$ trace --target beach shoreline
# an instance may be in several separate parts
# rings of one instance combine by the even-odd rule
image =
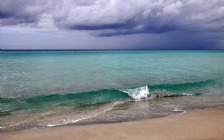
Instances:
[[[90,140],[111,139],[149,139],[153,140],[182,139],[215,139],[220,140],[224,139],[224,108],[215,108],[211,109],[207,109],[195,110],[187,112],[183,114],[170,115],[170,116],[152,119],[143,120],[127,122],[116,123],[110,124],[99,124],[87,125],[71,126],[73,125],[54,127],[48,128],[44,128],[28,129],[19,131],[11,132],[0,133],[1,140],[31,140],[35,139],[48,140],[52,139],[57,140],[67,140],[80,139],[85,140],[92,139]]]

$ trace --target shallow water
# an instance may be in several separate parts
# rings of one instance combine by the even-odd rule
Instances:
[[[224,51],[1,51],[0,57],[0,131],[12,131],[26,128],[41,127],[48,127],[57,125],[103,123],[116,122],[159,117],[184,112],[184,110],[188,110],[200,108],[224,107]]]

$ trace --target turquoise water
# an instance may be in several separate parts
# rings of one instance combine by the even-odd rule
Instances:
[[[0,129],[4,130],[14,130],[31,127],[38,127],[60,125],[74,123],[112,122],[146,118],[150,118],[169,115],[184,110],[196,108],[219,107],[224,106],[224,51],[2,51],[0,57]],[[147,97],[141,93],[147,90]],[[173,112],[178,106],[179,110]],[[33,115],[37,117],[32,118]]]

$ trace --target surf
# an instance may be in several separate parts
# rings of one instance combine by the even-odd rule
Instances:
[[[108,103],[116,101],[134,101],[149,100],[155,98],[173,97],[184,96],[197,96],[202,94],[202,92],[198,92],[194,89],[201,89],[216,83],[214,80],[207,80],[205,81],[194,82],[188,83],[168,84],[164,84],[148,86],[148,85],[140,87],[127,89],[106,89],[94,91],[76,93],[62,94],[54,94],[38,96],[30,97],[5,98],[0,98],[0,116],[9,115],[13,112],[21,110],[33,109],[38,108],[71,106],[74,107],[84,106]]]
[[[126,93],[135,100],[137,101],[150,98],[150,94],[148,86],[147,85],[145,86],[132,89],[128,89],[120,90],[121,91],[125,93]]]

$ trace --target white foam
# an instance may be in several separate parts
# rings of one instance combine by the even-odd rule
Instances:
[[[176,108],[173,110],[171,111],[178,112],[182,112],[180,114],[186,113],[186,111],[178,108]]]
[[[193,96],[193,94],[183,93],[184,96]]]
[[[113,109],[115,105],[123,103],[124,102],[117,101],[115,102],[114,102],[111,104],[107,105],[101,109],[90,112],[84,116],[83,116],[79,118],[73,119],[75,118],[64,119],[56,121],[54,121],[49,123],[48,122],[46,126],[48,127],[61,126],[59,125],[73,124],[79,122],[79,121],[95,117],[99,115],[107,112]]]
[[[56,124],[48,124],[47,127],[51,127],[58,126]]]
[[[121,91],[126,93],[130,95],[128,96],[130,96],[134,99],[138,101],[138,100],[147,99],[150,97],[150,93],[147,85],[145,86],[133,89],[131,89],[121,90]]]
[[[47,127],[52,127],[60,125],[64,125],[72,123],[75,123],[83,119],[72,120],[68,119],[64,119],[64,120],[61,121],[63,122],[58,122],[48,123]]]

